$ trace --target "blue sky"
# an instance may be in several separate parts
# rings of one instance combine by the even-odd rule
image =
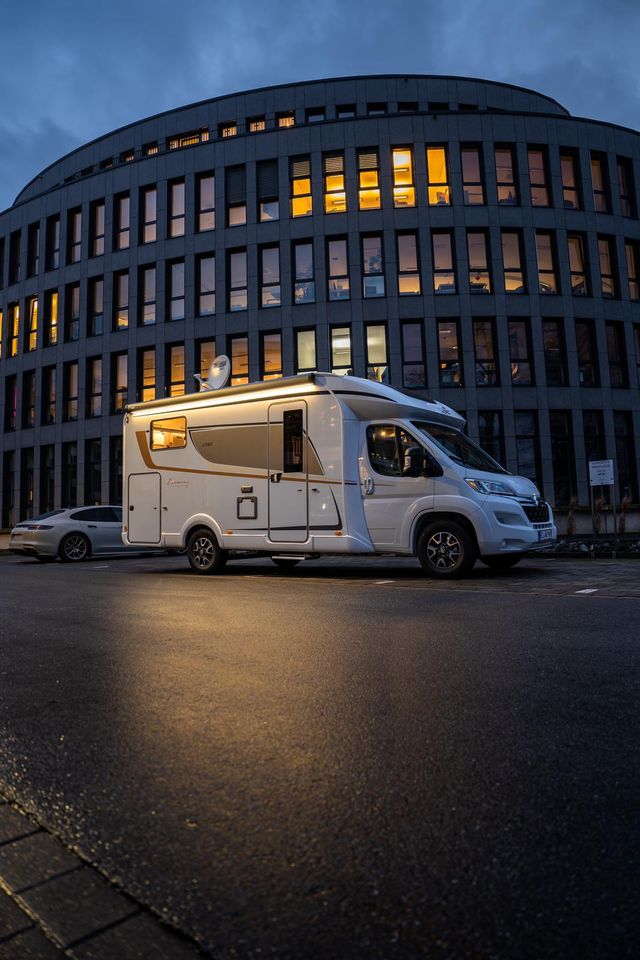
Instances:
[[[542,91],[563,103],[572,113],[640,128],[640,74],[637,47],[640,30],[639,0],[495,0],[403,0],[232,0],[181,0],[110,0],[102,5],[93,0],[29,0],[29,4],[0,0],[0,210],[10,205],[19,189],[46,165],[78,145],[122,125],[186,103],[254,87],[322,77],[372,73],[418,73],[474,76],[519,84]]]

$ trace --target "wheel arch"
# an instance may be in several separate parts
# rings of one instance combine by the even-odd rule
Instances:
[[[433,511],[424,513],[416,519],[411,539],[412,553],[417,556],[417,546],[421,535],[424,529],[433,523],[439,521],[448,521],[456,523],[465,529],[471,535],[478,557],[480,554],[479,544],[476,530],[471,520],[463,514],[453,511]]]

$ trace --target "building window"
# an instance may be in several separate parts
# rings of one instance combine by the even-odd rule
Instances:
[[[119,413],[123,411],[127,403],[128,383],[128,358],[126,353],[120,353],[112,357],[112,413]]]
[[[362,237],[363,294],[364,298],[384,297],[385,291],[383,258],[382,235]]]
[[[0,305],[0,359],[2,356],[2,351],[4,344],[5,331],[4,328],[4,317],[2,308]],[[0,273],[1,271],[1,265],[0,267]]]
[[[266,308],[281,305],[280,268],[279,246],[269,246],[260,249],[260,301],[261,307]]]
[[[540,458],[538,425],[536,411],[515,411],[514,416],[517,475],[529,478],[540,488]]]
[[[262,361],[261,380],[267,380],[281,378],[283,374],[282,359],[282,338],[280,332],[261,333],[261,357]]]
[[[246,224],[247,220],[246,187],[246,173],[244,164],[225,168],[226,210],[227,226],[232,227]]]
[[[355,118],[356,114],[356,109],[355,104],[344,104],[336,106],[336,117],[338,120]]]
[[[438,341],[439,375],[440,386],[463,386],[462,359],[458,344],[458,328],[456,320],[438,321]]]
[[[575,152],[562,149],[560,155],[561,177],[562,181],[563,197],[563,204],[566,209],[581,209],[578,173],[578,158]]]
[[[86,441],[85,446],[85,480],[84,491],[85,489],[84,502],[88,504],[100,505],[101,501],[102,470],[101,457],[101,439],[91,439]]]
[[[81,257],[81,210],[78,208],[68,212],[67,227],[67,263],[71,264],[79,262]]]
[[[328,278],[328,292],[330,301],[346,299],[350,298],[350,289],[348,265],[347,239],[333,239],[328,241],[327,246]]]
[[[45,266],[46,270],[51,270],[58,269],[60,264],[60,220],[59,216],[52,216],[47,219],[45,245]]]
[[[481,205],[485,203],[485,198],[480,147],[474,146],[461,147],[462,178],[463,182],[463,197],[465,205]]]
[[[154,400],[156,396],[155,348],[147,348],[139,351],[138,366],[138,398],[143,402]]]
[[[447,231],[432,231],[433,273],[433,288],[435,294],[447,294],[456,292],[456,282],[453,255],[453,238],[451,233]]]
[[[92,418],[102,416],[102,357],[95,357],[87,360],[87,416]]]
[[[588,292],[585,267],[584,246],[584,239],[582,235],[578,234],[569,234],[567,239],[568,245],[570,278],[571,284],[571,291],[573,296],[586,296]]]
[[[602,297],[607,298],[616,298],[618,293],[615,265],[615,253],[613,239],[609,237],[599,236],[598,241],[599,261],[601,280]]]
[[[123,454],[123,443],[122,436],[111,437],[109,441],[109,500],[113,505],[122,503]]]
[[[55,447],[52,443],[40,447],[40,488],[39,511],[41,513],[48,512],[54,509],[55,495]]]
[[[575,466],[575,461],[572,424],[570,411],[564,410],[558,410],[549,412],[553,474],[554,478],[554,504],[555,508],[567,506],[576,493]]]
[[[387,112],[387,104],[383,102],[373,102],[371,103],[367,103],[367,116],[384,116]]]
[[[401,233],[396,235],[398,272],[398,296],[421,295],[421,286],[418,261],[417,237],[415,233]]]
[[[76,421],[78,416],[79,369],[77,361],[65,363],[63,373],[63,417],[65,421]]]
[[[169,193],[168,202],[169,212],[168,235],[170,238],[177,237],[185,236],[186,211],[185,204],[185,180],[177,180],[169,183]]]
[[[143,145],[142,150],[142,155],[145,157],[154,156],[159,153],[159,146],[156,140],[147,144]]]
[[[128,193],[120,195],[115,198],[115,249],[118,250],[128,249],[130,245],[130,197]]]
[[[232,312],[246,310],[248,305],[247,274],[247,254],[246,250],[228,252],[228,309]]]
[[[11,233],[9,240],[9,274],[8,279],[9,285],[15,284],[19,282],[21,273],[21,231],[18,230]]]
[[[287,128],[295,126],[295,116],[293,112],[289,112],[287,113],[282,113],[277,115],[277,128]]]
[[[542,294],[554,294],[558,293],[557,275],[555,264],[555,253],[552,233],[548,232],[536,231],[536,246],[538,270],[538,278],[539,292]]]
[[[640,388],[640,325],[635,325],[633,329],[635,350],[635,361],[637,377],[637,383]]]
[[[628,384],[626,361],[627,353],[626,354],[624,327],[621,323],[606,323],[606,332],[610,385],[614,388],[626,388]]]
[[[231,385],[240,385],[249,383],[248,342],[248,338],[245,334],[244,336],[234,336],[229,339],[229,354],[231,362]]]
[[[36,350],[38,337],[38,298],[35,296],[28,299],[28,312],[29,316],[28,325],[28,332],[26,348],[26,352],[31,352]]]
[[[627,158],[617,157],[617,170],[619,193],[620,209],[622,216],[629,217],[637,217],[637,212],[635,198],[635,191],[632,161]]]
[[[79,339],[80,312],[80,285],[78,283],[67,286],[65,294],[65,342],[70,341],[74,341]]]
[[[197,307],[197,316],[211,315],[215,313],[215,255],[206,255],[198,258],[197,263],[197,282],[198,286]]]
[[[496,146],[495,151],[495,157],[497,192],[497,197],[499,205],[518,205],[518,195],[515,172],[514,156],[512,147],[508,146]]]
[[[10,322],[9,331],[8,354],[9,357],[17,356],[19,347],[20,321],[20,308],[18,303],[9,304],[9,314]]]
[[[365,327],[366,363],[367,379],[378,382],[388,383],[388,361],[386,329],[385,324],[370,324]]]
[[[16,375],[11,375],[6,377],[5,382],[5,405],[4,428],[5,432],[14,432],[17,428],[18,383]]]
[[[344,375],[353,373],[351,366],[351,331],[349,326],[342,327],[334,327],[330,329],[331,351],[331,372],[335,374]]]
[[[198,232],[204,232],[215,228],[215,176],[211,173],[198,175],[197,184],[197,228]]]
[[[140,322],[143,326],[156,324],[156,266],[150,266],[141,268],[139,287],[140,315]]]
[[[488,264],[488,254],[487,247],[488,239],[485,231],[467,231],[467,242],[469,266],[469,290],[473,293],[491,293],[491,282]]]
[[[216,356],[215,340],[209,340],[196,342],[196,368],[203,379],[208,377],[210,367]]]
[[[606,448],[603,411],[598,410],[583,410],[583,431],[585,451],[585,457],[587,464],[591,461],[606,459]]]
[[[563,322],[559,320],[544,320],[542,325],[543,331],[543,340],[545,363],[545,370],[547,386],[565,386],[567,381],[566,368],[566,347]]]
[[[399,208],[413,207],[416,205],[415,194],[413,164],[413,153],[411,147],[393,148],[392,153],[393,183],[393,191],[394,207]]]
[[[39,271],[39,264],[40,260],[39,256],[40,238],[40,223],[38,222],[29,225],[27,243],[27,277],[35,277]]]
[[[56,414],[57,406],[56,399],[57,384],[56,367],[53,365],[43,368],[42,374],[42,422],[45,426],[56,422]]]
[[[638,241],[625,240],[625,255],[627,268],[629,299],[637,302],[640,298],[640,286],[639,282],[640,272],[640,255]]]
[[[531,355],[530,333],[528,321],[523,319],[508,319],[508,331],[511,373],[511,382],[515,385],[532,385],[534,381],[532,364],[530,359]]]
[[[321,122],[325,120],[325,112],[324,108],[320,107],[316,107],[314,108],[310,108],[305,111],[305,118],[307,123],[314,123]]]
[[[144,188],[142,192],[142,229],[141,238],[143,244],[155,242],[157,238],[157,188],[154,186]]]
[[[61,491],[61,508],[71,508],[77,506],[77,446],[76,442],[66,442],[62,444],[61,469],[61,478],[62,482]]]
[[[344,154],[332,154],[324,157],[324,201],[326,214],[346,212],[347,208],[347,203],[344,170]]]
[[[594,206],[595,212],[609,213],[611,208],[609,196],[609,188],[607,170],[607,165],[606,155],[592,152],[590,159]]]
[[[576,320],[575,327],[576,343],[579,372],[579,382],[581,386],[599,386],[599,376],[595,328],[592,322],[584,320]]]
[[[89,284],[88,336],[94,336],[103,334],[104,302],[104,282],[102,277],[95,277],[90,279]]]
[[[532,206],[541,207],[550,207],[550,194],[548,184],[547,163],[546,152],[542,147],[528,148],[528,163]]]
[[[495,338],[493,321],[488,319],[474,319],[473,324],[473,329],[475,360],[475,381],[478,386],[494,386],[498,384],[498,376],[495,355]]]
[[[625,411],[614,411],[614,428],[618,482],[619,487],[618,494],[619,502],[627,495],[633,502],[638,502],[638,490],[636,464],[636,452],[635,447],[632,414]]]
[[[237,125],[235,121],[230,122],[222,123],[219,126],[219,134],[222,139],[226,138],[233,137],[237,135]]]
[[[297,330],[295,343],[296,345],[296,372],[298,373],[317,370],[316,349],[316,333],[314,329],[308,329],[306,330]]]
[[[113,301],[113,329],[117,331],[128,328],[129,318],[129,276],[127,271],[122,271],[114,274]]]
[[[91,206],[90,224],[91,234],[91,257],[103,255],[105,251],[105,202],[102,200],[94,202]]]
[[[260,222],[270,222],[279,220],[279,195],[278,172],[278,161],[274,159],[262,161],[257,164],[257,191]]]
[[[424,344],[422,322],[405,322],[402,326],[402,378],[403,386],[410,389],[417,389],[426,387],[426,369],[424,359]]]
[[[34,427],[36,419],[36,385],[35,370],[31,370],[23,373],[22,396],[22,426],[26,429]]]
[[[483,410],[478,412],[478,436],[479,444],[497,463],[504,463],[504,436],[501,411],[496,411]]]
[[[47,291],[45,295],[46,320],[45,333],[45,345],[55,345],[58,341],[58,292],[54,290],[52,291]]]
[[[290,195],[291,217],[295,218],[312,215],[313,209],[311,187],[311,172],[310,159],[306,157],[290,161]]]
[[[185,393],[185,351],[184,344],[173,344],[168,346],[167,351],[167,380],[166,395],[173,397],[183,396]]]
[[[248,132],[253,133],[264,132],[266,129],[266,121],[265,117],[256,117],[248,120]]]
[[[523,268],[522,245],[521,234],[517,231],[502,231],[501,238],[503,265],[504,286],[506,294],[519,294],[527,292]]]
[[[428,205],[449,205],[451,201],[450,189],[447,168],[446,150],[444,146],[427,147],[427,168],[428,190]]]
[[[168,292],[168,320],[171,321],[183,320],[185,316],[185,266],[183,260],[170,262],[167,266]]]
[[[295,304],[314,303],[315,299],[314,265],[313,256],[313,245],[312,240],[294,242],[293,249],[294,282],[293,299]]]
[[[358,197],[360,210],[379,209],[381,205],[380,194],[379,163],[377,150],[359,150],[358,155]]]

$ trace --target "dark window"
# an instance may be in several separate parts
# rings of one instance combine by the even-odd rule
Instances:
[[[40,259],[39,255],[40,241],[40,222],[29,224],[28,232],[27,255],[27,276],[32,277],[37,275],[39,271],[39,265]]]
[[[21,231],[17,230],[10,234],[9,245],[9,276],[8,281],[10,286],[11,285],[19,282],[21,277]]]
[[[481,148],[477,146],[466,146],[461,148],[462,177],[463,181],[463,197],[465,205],[481,205],[485,203],[485,194],[484,190]]]
[[[79,370],[77,361],[72,361],[64,364],[63,389],[63,418],[67,421],[75,421],[78,417],[78,404]]]
[[[571,291],[573,296],[587,296],[588,290],[585,263],[585,238],[580,234],[569,234],[567,239],[568,245],[570,278],[571,284]]]
[[[478,412],[479,445],[498,463],[501,464],[505,462],[504,451],[504,440],[502,420],[502,415],[500,411],[492,411],[484,410]]]
[[[538,419],[535,411],[515,411],[514,415],[517,474],[529,478],[540,488],[541,482]]]
[[[509,319],[508,328],[511,372],[511,380],[514,385],[531,385],[534,381],[531,359],[531,350],[528,321],[524,319]]]
[[[559,320],[544,320],[543,325],[543,338],[546,380],[548,386],[563,386],[567,383],[566,366],[566,347],[563,322]]]
[[[367,443],[369,460],[372,468],[375,472],[383,476],[392,476],[399,477],[412,475],[410,471],[410,450],[421,446],[414,438],[403,429],[392,424],[377,424],[367,427]]]
[[[20,500],[20,516],[22,520],[32,519],[34,512],[34,452],[33,448],[26,448],[21,450]]]
[[[384,102],[371,102],[367,104],[367,116],[381,116],[386,114],[387,110],[387,104]]]
[[[347,243],[346,239],[331,239],[327,243],[328,287],[329,300],[349,299],[350,291]]]
[[[100,504],[102,496],[101,488],[102,484],[101,439],[90,439],[85,442],[85,463],[84,496],[85,503]],[[104,511],[82,511],[100,514],[95,519],[99,521],[108,519],[103,515]]]
[[[126,352],[112,356],[112,392],[112,399],[111,408],[113,413],[119,413],[123,411],[127,403],[128,385],[128,358]]]
[[[281,305],[280,264],[279,247],[277,246],[261,247],[260,252],[260,306],[266,308]]]
[[[204,232],[215,228],[215,177],[213,173],[200,174],[197,180],[197,226],[198,232]]]
[[[198,285],[197,310],[197,316],[214,315],[216,306],[215,297],[215,255],[205,255],[198,258],[197,263],[197,281]]]
[[[172,321],[183,320],[185,316],[185,265],[183,260],[171,262],[167,264],[168,296],[167,307],[167,320]]]
[[[15,451],[6,451],[3,456],[2,485],[2,526],[7,529],[14,527],[16,521],[14,503],[15,477]]]
[[[488,235],[483,231],[467,230],[467,237],[468,258],[469,266],[469,290],[473,293],[491,293],[491,282],[488,259]]]
[[[494,324],[492,320],[484,319],[474,319],[473,328],[475,359],[475,381],[478,386],[492,386],[498,384],[498,375],[495,357],[495,343]]]
[[[152,325],[156,323],[156,266],[142,267],[140,275],[138,297],[140,308],[140,324],[144,326],[147,325]]]
[[[617,170],[620,206],[621,214],[626,217],[637,217],[637,209],[635,199],[635,188],[633,174],[633,165],[630,159],[622,157],[617,157]]]
[[[88,335],[91,336],[101,335],[103,333],[104,307],[104,282],[102,277],[95,277],[90,279],[88,289],[89,292],[88,297]]]
[[[558,410],[549,412],[552,460],[554,480],[554,504],[556,508],[568,506],[571,499],[576,493],[576,479],[572,421],[570,411],[564,410]]]
[[[336,106],[336,119],[348,119],[356,117],[356,108],[354,104],[345,104]]]
[[[586,462],[601,460],[606,458],[606,446],[604,428],[604,419],[602,411],[598,410],[583,410],[583,430]]]
[[[420,295],[421,291],[417,237],[415,233],[400,233],[396,235],[397,249],[398,277],[398,296]]]
[[[368,298],[383,297],[385,293],[382,235],[362,237],[363,297]]]
[[[606,332],[610,385],[615,388],[626,388],[628,384],[624,328],[621,323],[606,323]]]
[[[228,285],[228,309],[232,312],[246,310],[248,305],[247,268],[247,250],[228,251],[227,271]]]
[[[577,154],[573,151],[562,149],[560,155],[561,174],[563,193],[563,201],[565,209],[581,209],[580,194],[580,186],[578,176],[579,167]]]
[[[584,320],[576,320],[575,327],[577,353],[579,372],[579,381],[581,386],[597,386],[599,382],[595,328],[592,322]]]
[[[456,293],[456,283],[453,253],[453,235],[447,231],[432,231],[433,273],[433,288],[435,294]]]
[[[542,294],[554,294],[558,293],[558,287],[555,254],[554,240],[553,235],[549,232],[536,231],[536,246],[538,269],[538,278],[539,292]]]
[[[627,267],[628,285],[629,299],[637,302],[640,298],[640,258],[639,245],[637,241],[625,240],[625,256]]]
[[[594,152],[592,152],[590,161],[593,193],[594,208],[596,212],[609,213],[611,208],[606,155]]]
[[[612,237],[598,236],[598,241],[599,261],[601,280],[602,294],[604,298],[616,298],[618,294],[618,289],[614,239]]]
[[[403,386],[407,388],[426,388],[426,370],[424,358],[424,347],[423,328],[421,322],[404,322],[402,328]]]
[[[283,473],[304,472],[304,437],[303,410],[292,410],[283,412]]]
[[[114,330],[122,330],[128,328],[129,318],[129,276],[127,271],[122,271],[114,274],[113,287],[113,323],[112,325]]]
[[[311,240],[293,242],[293,272],[294,280],[293,299],[295,304],[311,303],[315,301],[314,261],[313,256],[313,244]]]
[[[636,463],[636,454],[632,414],[625,411],[614,411],[614,425],[617,469],[619,489],[618,499],[628,496],[634,502],[638,502],[638,489]]]
[[[55,488],[55,446],[51,444],[41,446],[40,451],[40,485],[39,510],[41,514],[54,510]]]
[[[88,417],[98,417],[102,415],[102,388],[103,384],[102,375],[102,357],[94,357],[87,360],[86,368],[87,372],[87,395],[86,404]]]
[[[459,348],[458,327],[456,320],[440,320],[438,324],[438,337],[439,377],[441,386],[463,386],[462,356]]]
[[[35,426],[36,418],[36,379],[34,369],[23,373],[22,390],[22,428],[30,428]]]
[[[128,193],[117,196],[114,201],[115,209],[115,228],[114,245],[116,250],[128,249],[130,245],[130,228],[131,224],[130,219],[130,197]]]
[[[49,366],[42,369],[42,421],[43,425],[48,425],[56,422],[57,404],[57,379],[55,366]]]
[[[58,269],[60,262],[60,219],[58,215],[47,218],[46,231],[45,268],[48,270]]]
[[[65,341],[74,341],[79,339],[80,309],[80,285],[78,283],[67,286],[65,293]]]
[[[497,192],[497,197],[499,205],[518,205],[518,193],[516,179],[516,174],[513,147],[503,145],[495,147],[495,157]]]
[[[177,180],[169,183],[169,187],[168,206],[169,210],[168,235],[170,238],[184,236],[185,232],[186,214],[185,184],[184,180]]]
[[[122,502],[123,460],[123,443],[122,436],[120,435],[115,437],[111,437],[109,443],[109,499],[112,504],[118,504]]]
[[[5,405],[4,428],[5,432],[11,432],[16,430],[18,425],[17,418],[18,389],[17,375],[10,375],[5,378]]]
[[[519,231],[508,231],[504,230],[501,235],[504,279],[505,293],[510,294],[526,293],[526,286],[523,268],[522,245],[522,239]]]
[[[259,221],[264,222],[275,221],[279,220],[279,202],[278,163],[276,159],[259,161],[257,165],[257,188]]]
[[[313,123],[320,122],[324,121],[325,117],[325,112],[324,108],[320,107],[310,108],[305,111],[305,119],[307,123]]]
[[[72,264],[80,261],[81,253],[81,210],[78,208],[68,212],[67,223],[67,263]]]
[[[528,150],[528,163],[530,186],[531,206],[546,207],[550,206],[550,198],[548,168],[546,150],[541,147],[530,147]]]
[[[226,222],[228,227],[243,225],[247,222],[246,175],[244,164],[225,168],[225,177]]]
[[[90,226],[91,236],[90,240],[91,252],[91,256],[96,256],[103,255],[105,251],[105,204],[104,200],[92,202],[90,214]]]
[[[153,186],[142,189],[141,212],[141,240],[143,244],[156,241],[157,237],[157,188]]]

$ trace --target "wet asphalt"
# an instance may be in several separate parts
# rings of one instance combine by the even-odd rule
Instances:
[[[215,958],[428,958],[522,960],[636,957],[640,924],[640,805],[638,801],[640,565],[529,561],[499,578],[480,567],[467,582],[442,585],[424,580],[415,564],[395,561],[308,564],[286,574],[265,562],[230,565],[224,577],[191,576],[184,557],[100,559],[78,566],[42,565],[0,556],[0,789],[135,898],[191,935]]]

